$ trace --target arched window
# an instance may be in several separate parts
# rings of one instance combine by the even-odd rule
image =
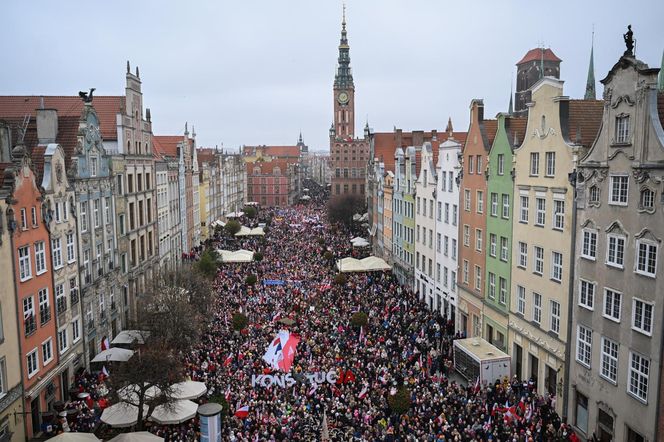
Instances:
[[[648,188],[649,187],[645,187],[641,189],[640,196],[640,207],[644,209],[653,209],[655,201],[655,192]]]
[[[600,196],[600,192],[598,186],[594,185],[590,188],[589,193],[589,202],[594,203],[599,203]]]

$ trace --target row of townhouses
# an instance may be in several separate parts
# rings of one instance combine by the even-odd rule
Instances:
[[[240,155],[215,152],[198,159],[194,130],[175,137],[153,135],[150,109],[144,108],[139,69],[132,73],[127,63],[125,94],[116,96],[93,96],[94,90],[74,96],[0,96],[0,266],[5,273],[0,282],[0,440],[22,440],[40,433],[41,414],[51,410],[55,401],[68,400],[75,373],[90,366],[90,361],[135,319],[136,304],[147,283],[162,269],[175,269],[183,256],[207,237],[209,223],[243,207],[245,199],[246,166]]]
[[[550,49],[534,48],[517,63],[516,91],[507,111],[498,113],[494,119],[485,118],[483,99],[470,102],[470,123],[467,132],[455,132],[449,120],[446,130],[377,133],[367,126],[361,139],[354,134],[354,87],[344,18],[334,87],[334,122],[330,130],[332,195],[356,194],[366,197],[373,253],[387,260],[401,283],[414,289],[428,306],[452,322],[461,335],[483,339],[511,356],[511,374],[533,381],[538,392],[554,397],[556,411],[586,437],[596,436],[601,440],[654,441],[664,433],[664,378],[663,361],[664,327],[655,319],[664,315],[664,260],[660,254],[664,233],[664,72],[638,61],[629,47],[603,80],[603,98],[596,99],[592,52],[585,98],[571,99],[565,95],[560,75],[560,60]]]

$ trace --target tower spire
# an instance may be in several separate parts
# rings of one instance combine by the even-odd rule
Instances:
[[[513,115],[514,111],[513,110],[513,88],[512,81],[511,79],[510,90],[510,96],[508,109],[508,113],[509,115]]]
[[[584,99],[589,100],[595,100],[596,98],[595,82],[594,69],[594,29],[592,35],[591,51],[588,72],[586,88]]]
[[[346,8],[344,3],[343,7],[342,24],[340,43],[338,48],[339,50],[338,65],[334,85],[335,87],[346,88],[354,87],[353,79],[350,64],[349,46],[347,37],[345,12]]]

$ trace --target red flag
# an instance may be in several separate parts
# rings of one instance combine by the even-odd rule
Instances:
[[[226,367],[230,365],[233,359],[233,355],[231,352],[226,359],[225,359],[223,364],[225,368]]]
[[[234,416],[240,418],[240,419],[244,419],[248,417],[249,409],[249,407],[248,406],[244,406],[239,408],[238,408],[234,414]]]

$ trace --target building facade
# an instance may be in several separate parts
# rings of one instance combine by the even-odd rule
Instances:
[[[440,283],[441,271],[436,273],[436,251],[442,247],[440,239],[437,235],[436,226],[436,192],[437,176],[436,165],[434,161],[432,143],[424,143],[422,147],[419,175],[415,181],[415,258],[414,279],[412,288],[428,306],[432,310],[440,310],[443,301],[437,298],[434,289],[436,282]]]
[[[496,120],[484,120],[484,105],[482,100],[475,99],[471,102],[469,131],[462,151],[460,176],[459,242],[459,260],[460,266],[457,277],[458,299],[457,320],[456,329],[461,331],[469,337],[482,336],[482,331],[485,266],[486,214],[486,193],[487,189],[485,172],[488,159],[488,154],[496,132]]]
[[[577,197],[576,259],[570,333],[571,344],[568,416],[578,432],[588,437],[593,434],[604,440],[652,441],[661,439],[663,432],[662,347],[664,334],[660,320],[664,303],[663,260],[660,253],[664,236],[662,217],[662,179],[664,175],[664,92],[657,92],[657,69],[651,69],[628,50],[602,81],[604,85],[602,126],[598,136],[588,154],[580,160],[576,181]]]
[[[393,272],[401,284],[408,287],[413,287],[414,283],[415,251],[415,201],[416,165],[416,147],[410,146],[405,149],[398,148],[395,153],[395,184],[393,188],[393,239],[392,243],[393,249]]]
[[[259,146],[243,146],[243,159],[246,164],[247,194],[248,201],[257,202],[263,206],[270,207],[285,207],[291,204],[299,198],[299,167],[301,159],[300,145],[288,146],[273,146],[261,145]]]

